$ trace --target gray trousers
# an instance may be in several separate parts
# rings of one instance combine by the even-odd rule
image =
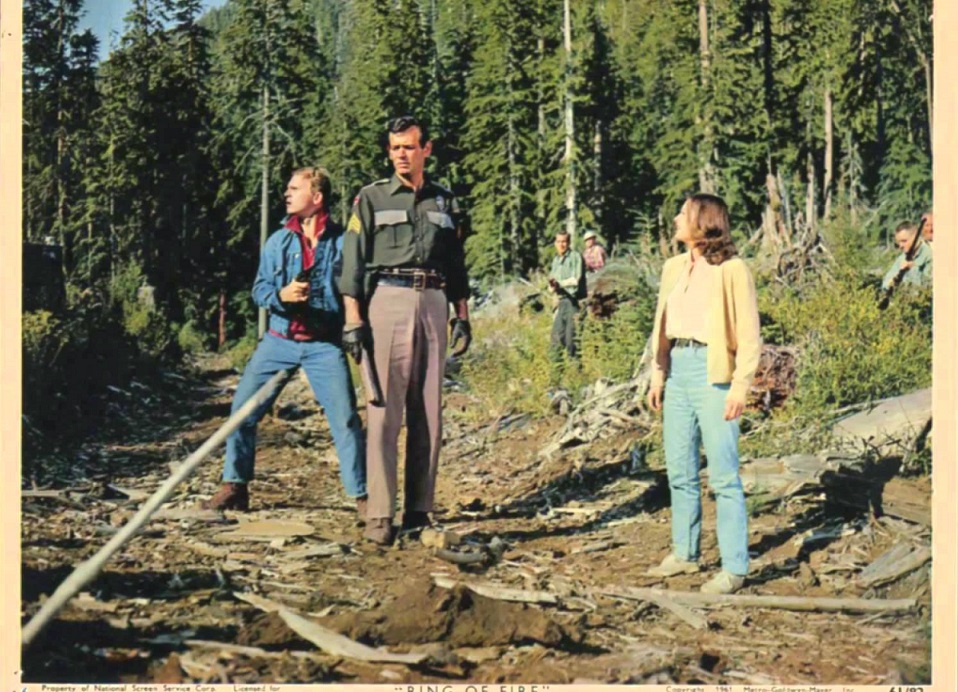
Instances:
[[[554,319],[551,335],[551,345],[554,350],[564,348],[572,358],[576,355],[575,330],[575,320],[578,310],[577,304],[567,298],[561,298]]]
[[[442,435],[441,402],[447,343],[448,302],[444,291],[437,289],[416,290],[412,288],[378,286],[374,292],[368,311],[374,346],[375,363],[384,398],[384,407],[367,406],[367,464],[368,518],[388,518],[394,515],[397,491],[398,439],[405,409],[407,430],[405,468],[404,505],[406,510],[429,512],[432,508]]]

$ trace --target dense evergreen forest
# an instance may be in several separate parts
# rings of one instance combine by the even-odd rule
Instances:
[[[385,122],[394,115],[413,112],[430,122],[435,142],[431,173],[462,196],[470,219],[467,254],[472,276],[481,283],[530,274],[548,261],[554,231],[595,229],[611,248],[664,241],[683,196],[699,189],[724,195],[732,208],[736,235],[748,253],[772,249],[782,237],[826,227],[836,216],[857,227],[874,243],[886,242],[890,225],[928,209],[931,199],[932,65],[931,0],[307,0],[232,0],[205,15],[198,0],[135,0],[116,48],[99,60],[94,36],[78,30],[83,0],[26,0],[24,7],[23,128],[23,240],[60,244],[68,310],[84,318],[69,338],[92,341],[117,318],[138,341],[137,351],[155,357],[181,347],[219,348],[247,336],[257,320],[249,292],[262,232],[279,226],[283,185],[293,167],[319,163],[333,174],[335,215],[342,218],[359,187],[390,172],[382,146]],[[65,347],[48,339],[65,317],[39,312],[24,317],[26,369]],[[74,367],[85,376],[97,368]]]

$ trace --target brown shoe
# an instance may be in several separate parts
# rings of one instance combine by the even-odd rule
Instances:
[[[393,530],[391,518],[369,518],[367,521],[364,537],[368,540],[383,546],[387,546],[391,544],[393,539]]]
[[[218,492],[211,499],[200,502],[201,509],[249,511],[249,497],[247,484],[243,483],[224,482]]]
[[[401,527],[403,531],[414,531],[431,527],[432,523],[427,512],[411,510],[403,511],[403,515]]]
[[[357,526],[366,526],[366,518],[368,507],[368,500],[367,496],[363,496],[356,499],[357,519]]]

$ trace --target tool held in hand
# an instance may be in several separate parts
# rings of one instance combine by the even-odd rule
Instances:
[[[369,385],[369,390],[367,400],[368,405],[380,407],[384,406],[384,399],[373,359],[372,354],[368,348],[364,345],[362,362],[360,364],[363,370],[365,380]]]
[[[348,325],[343,334],[343,349],[352,356],[354,360],[362,369],[364,381],[368,389],[367,394],[367,405],[384,406],[384,400],[370,346],[370,336],[367,325],[360,323],[356,325]]]
[[[914,260],[921,242],[922,232],[926,222],[926,217],[923,215],[914,235],[911,239],[908,247],[905,251],[905,256],[904,260],[907,264]],[[911,267],[901,268],[888,287],[883,293],[878,306],[880,310],[886,309],[895,290]]]

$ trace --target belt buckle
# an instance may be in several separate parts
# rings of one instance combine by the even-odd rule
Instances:
[[[426,283],[427,275],[423,272],[416,272],[412,274],[413,282],[413,288],[417,291],[423,291],[426,287]]]

